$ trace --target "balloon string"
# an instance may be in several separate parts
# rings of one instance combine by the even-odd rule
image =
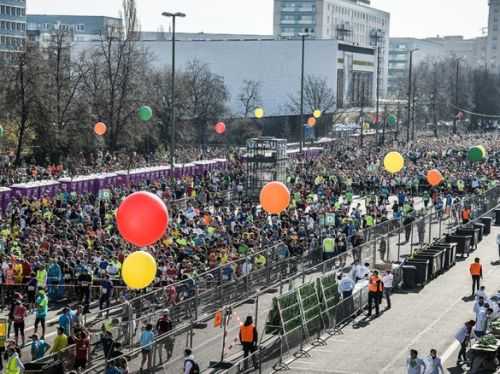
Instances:
[[[450,105],[453,107],[459,110],[464,113],[471,115],[479,116],[481,117],[496,118],[500,118],[500,114],[493,115],[489,114],[474,112],[473,112],[457,106],[453,104]]]

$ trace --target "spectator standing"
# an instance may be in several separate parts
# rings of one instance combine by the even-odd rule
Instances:
[[[169,310],[167,308],[157,322],[156,329],[158,336],[160,337],[173,330],[173,325],[170,316]],[[174,343],[174,338],[170,336],[166,336],[161,339],[159,350],[158,348],[160,363],[163,363],[163,356],[162,352],[164,348],[166,352],[166,361],[168,361],[172,358]]]
[[[68,345],[68,336],[64,333],[64,329],[58,326],[57,330],[57,334],[54,340],[52,348],[50,352],[50,353],[55,354],[56,354],[64,350]]]
[[[148,323],[142,333],[140,339],[140,343],[142,355],[140,370],[142,372],[145,365],[147,361],[147,368],[148,372],[151,370],[152,364],[153,345],[152,344],[154,340],[153,325]]]
[[[345,299],[351,296],[355,287],[355,283],[354,282],[349,275],[344,273],[344,274],[338,276],[339,283],[338,284],[338,290],[341,295],[342,295],[343,299]]]
[[[394,276],[393,275],[391,271],[392,270],[387,270],[384,274],[382,279],[383,285],[383,292],[385,296],[387,304],[386,310],[391,308],[391,297],[392,293]]]
[[[443,369],[441,358],[437,356],[437,352],[435,349],[431,349],[429,357],[426,360],[426,374],[444,374],[444,367]]]
[[[3,373],[10,374],[19,374],[24,372],[24,366],[20,358],[19,350],[15,344],[12,343],[8,345],[6,355],[6,360],[7,360],[5,369]]]
[[[200,373],[199,366],[194,359],[194,356],[191,349],[185,349],[184,354],[184,370],[183,374],[198,374]]]
[[[15,342],[18,346],[18,341],[19,335],[21,335],[22,345],[23,347],[25,343],[25,319],[27,316],[27,310],[20,300],[16,300],[16,305],[13,312],[14,326]]]
[[[39,338],[37,334],[32,335],[31,352],[31,357],[33,361],[41,359],[50,348],[50,346],[43,338]]]
[[[101,311],[104,309],[109,309],[110,305],[110,301],[112,296],[113,290],[113,283],[110,278],[110,277],[107,273],[101,283],[101,295],[99,301],[99,307]],[[107,311],[105,315],[109,315],[109,311]]]
[[[480,290],[480,280],[482,279],[483,275],[483,270],[482,266],[480,262],[480,258],[475,257],[474,261],[470,266],[470,272],[472,279],[472,295],[474,295],[476,290]]]
[[[71,311],[68,307],[64,307],[66,308],[63,308],[62,313],[58,319],[59,327],[63,329],[65,334],[70,337],[71,333],[72,319],[72,315]]]
[[[84,369],[86,368],[88,362],[90,350],[90,340],[88,334],[82,329],[80,329],[74,338],[76,346],[76,351],[75,364],[74,366],[75,370]]]
[[[407,374],[424,374],[426,369],[426,365],[422,359],[418,358],[418,351],[413,349],[411,350],[410,351],[410,356],[407,360],[406,364],[407,368]]]
[[[34,333],[36,334],[38,330],[38,325],[41,324],[42,332],[42,339],[45,335],[46,325],[46,318],[48,311],[48,297],[43,289],[39,289],[36,299],[35,303],[36,309],[36,315],[34,327]]]
[[[467,347],[469,343],[471,338],[472,330],[475,324],[475,320],[469,320],[462,326],[455,336],[455,338],[460,344],[460,349],[457,360],[457,366],[462,362],[466,362],[467,360],[466,355],[467,351]]]

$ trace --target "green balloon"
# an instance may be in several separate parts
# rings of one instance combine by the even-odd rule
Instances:
[[[484,147],[480,146],[471,147],[468,153],[468,159],[473,162],[478,162],[483,160],[486,156],[485,152]]]
[[[1,125],[0,127],[0,137],[1,139],[4,135],[4,129]]]
[[[388,121],[389,125],[396,125],[397,121],[397,119],[394,115],[390,115],[389,117],[388,115]]]
[[[139,109],[138,114],[139,118],[143,121],[145,122],[150,120],[152,118],[153,114],[151,107],[147,106],[141,106]]]

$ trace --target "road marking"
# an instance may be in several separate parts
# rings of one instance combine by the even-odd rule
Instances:
[[[438,323],[449,313],[456,307],[456,305],[462,301],[461,297],[448,308],[441,313],[436,320],[435,320],[424,329],[412,339],[408,345],[393,357],[395,358],[389,362],[379,373],[384,373],[388,371],[391,366],[392,366],[400,360],[400,357],[406,353],[407,354],[411,346],[415,345],[415,344],[420,338],[434,327]]]
[[[453,342],[441,356],[441,360],[443,364],[446,363],[451,356],[454,352],[460,345],[458,341],[456,340],[453,341]]]

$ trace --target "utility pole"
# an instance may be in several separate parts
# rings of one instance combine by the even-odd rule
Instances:
[[[399,126],[401,114],[401,104],[398,98],[397,109],[397,118],[395,135],[394,140],[399,140]]]
[[[407,124],[407,129],[406,140],[408,144],[410,141],[410,128],[411,124],[412,98],[412,81],[413,59],[413,53],[419,49],[413,49],[409,51],[410,56],[409,59],[409,67],[408,88],[408,103]]]
[[[412,78],[413,58],[413,54],[410,50],[409,69],[408,90],[407,107],[408,105],[407,116],[407,129],[406,140],[408,144],[410,141],[410,137],[411,115],[411,109],[412,87]]]
[[[416,104],[415,106],[416,96],[416,76],[413,77],[412,92],[412,114],[411,118],[412,130],[412,141],[415,141],[415,110]]]
[[[382,132],[382,137],[381,141],[382,147],[385,143],[385,134],[387,122],[387,104],[385,104],[384,107],[384,118]]]
[[[361,91],[360,111],[359,119],[360,127],[360,147],[363,147],[364,143],[364,133],[363,124],[364,126],[363,119],[364,115],[365,95],[365,82],[362,82]]]
[[[301,154],[303,150],[304,140],[304,130],[305,132],[304,123],[305,125],[304,118],[304,87],[305,53],[305,39],[308,35],[308,29],[305,29],[305,32],[300,34],[301,38],[301,67],[300,100],[300,136],[299,151]]]
[[[378,38],[377,39],[377,70],[376,91],[376,130],[378,134],[378,128],[380,121],[380,110],[379,112],[380,104],[380,90],[379,86],[380,82],[380,57],[381,49],[379,45]],[[384,140],[382,138],[382,145]],[[385,128],[384,126],[384,130],[385,132]]]
[[[455,108],[458,109],[458,105],[459,85],[460,63],[460,60],[461,59],[457,58],[456,65],[456,72],[455,91]],[[453,121],[453,134],[456,135],[457,133],[457,117],[455,114]]]

